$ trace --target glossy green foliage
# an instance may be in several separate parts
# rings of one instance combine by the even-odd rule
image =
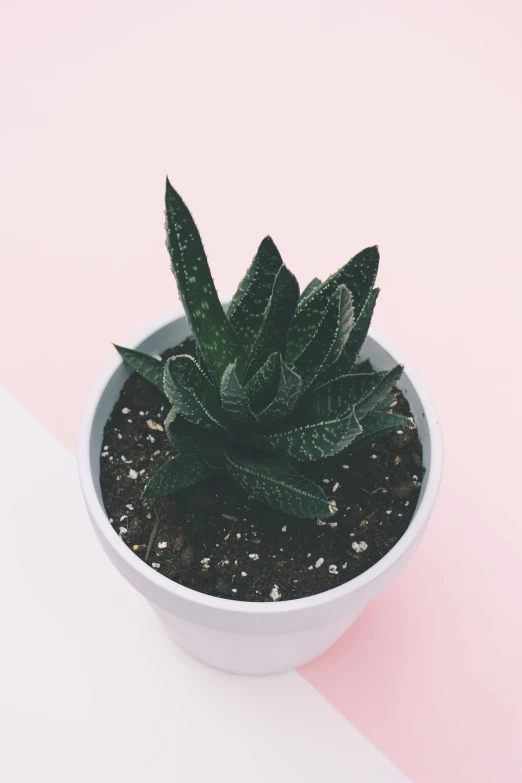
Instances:
[[[167,181],[166,200],[167,245],[180,295],[196,345],[196,356],[175,356],[164,362],[137,351],[116,347],[126,363],[165,394],[172,406],[165,420],[166,433],[178,453],[158,470],[147,484],[144,495],[149,498],[167,495],[222,473],[230,475],[248,494],[279,511],[301,518],[325,518],[335,513],[335,507],[322,488],[299,472],[298,464],[303,461],[324,459],[388,431],[411,426],[410,420],[389,412],[395,402],[394,388],[401,375],[402,365],[385,372],[354,373],[354,364],[366,337],[378,294],[374,286],[380,256],[376,247],[365,249],[324,282],[314,279],[300,295],[297,280],[284,264],[271,237],[264,238],[226,313],[219,301],[198,230],[184,202]]]

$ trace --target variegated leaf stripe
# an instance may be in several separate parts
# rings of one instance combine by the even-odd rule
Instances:
[[[277,390],[280,371],[280,354],[274,351],[256,373],[252,377],[246,385],[249,400],[252,410],[257,412],[267,405],[269,401],[273,398]]]
[[[218,469],[224,467],[223,445],[225,440],[217,431],[203,430],[187,421],[173,407],[164,422],[165,429],[169,439],[178,450],[194,460],[203,462],[211,467]]]
[[[227,447],[225,453],[227,461],[227,470],[235,481],[251,496],[279,511],[302,518],[328,518],[335,512],[335,507],[329,502],[322,489],[312,481],[301,474],[285,459],[278,457],[256,459],[248,456],[236,447]]]
[[[271,295],[276,275],[283,264],[280,254],[271,237],[267,236],[261,243],[249,269],[240,284],[234,296],[227,312],[228,318],[248,354],[261,327],[265,310]]]
[[[379,255],[377,247],[371,247],[365,249],[355,256],[344,266],[320,285],[313,290],[310,295],[300,301],[295,315],[290,325],[288,336],[287,361],[294,363],[310,344],[318,330],[325,316],[325,309],[330,298],[339,285],[346,285],[352,294],[354,311],[354,318],[358,319],[375,281],[379,262]]]
[[[244,357],[244,350],[219,300],[210,271],[200,235],[191,214],[179,195],[172,187],[167,178],[166,193],[166,220],[167,244],[180,295],[192,333],[205,361],[218,384],[226,367],[231,363]]]
[[[155,498],[169,495],[199,483],[204,480],[222,473],[224,471],[214,469],[202,462],[197,462],[182,454],[178,454],[168,460],[156,471],[147,484],[142,495],[143,498]]]
[[[114,345],[125,363],[135,371],[155,386],[158,390],[164,394],[163,379],[165,363],[161,360],[139,351],[126,348],[118,345]]]
[[[403,365],[399,364],[387,372],[383,376],[368,393],[357,402],[356,409],[359,419],[362,419],[384,401],[390,390],[397,382],[400,378],[404,369]]]
[[[260,426],[265,428],[270,427],[283,420],[290,414],[298,400],[301,393],[302,385],[302,381],[299,375],[295,372],[280,357],[280,370],[278,386],[274,397],[270,403],[257,415],[257,420]]]
[[[366,338],[373,314],[376,302],[380,289],[376,288],[369,295],[365,303],[362,311],[353,327],[348,340],[344,348],[342,360],[349,370],[355,362]]]
[[[291,418],[292,423],[300,424],[320,422],[344,416],[350,412],[356,403],[370,393],[387,373],[383,372],[367,373],[361,373],[345,374],[320,382],[304,396],[300,400]]]
[[[351,445],[355,446],[375,439],[386,432],[393,430],[402,430],[412,428],[412,422],[407,418],[403,416],[379,411],[373,411],[364,418],[363,427],[363,431]]]
[[[302,292],[300,296],[299,303],[301,304],[303,300],[307,298],[321,283],[321,280],[318,278],[314,278],[305,288]]]
[[[306,425],[278,433],[274,433],[254,437],[254,441],[257,446],[276,452],[283,452],[289,457],[301,461],[324,459],[334,455],[346,448],[361,432],[362,428],[357,418],[354,409],[350,414],[342,418],[318,423]]]
[[[185,355],[171,357],[165,365],[164,382],[165,391],[170,401],[176,409],[180,413],[190,422],[207,427],[227,428],[223,415],[218,391],[205,375],[193,357]]]
[[[240,382],[237,376],[235,363],[228,366],[223,375],[221,382],[221,400],[225,413],[233,419],[245,424],[256,424],[256,418],[250,408],[248,396],[246,389]]]
[[[295,276],[283,265],[277,274],[271,295],[264,314],[262,323],[252,349],[248,358],[246,376],[247,380],[256,372],[273,352],[283,353],[286,345],[288,326],[296,307],[299,295],[299,287]]]
[[[311,385],[316,378],[331,365],[337,361],[349,336],[353,323],[353,308],[351,294],[345,286],[341,285],[330,298],[325,317],[313,341],[295,363],[295,369],[302,378],[304,390]]]

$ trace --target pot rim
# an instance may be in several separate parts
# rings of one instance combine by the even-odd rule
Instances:
[[[326,604],[358,591],[390,569],[413,544],[427,523],[436,500],[442,478],[443,458],[443,442],[441,428],[436,410],[426,386],[413,366],[391,342],[371,326],[368,335],[406,368],[405,373],[417,393],[423,409],[430,438],[430,461],[423,480],[425,484],[424,491],[408,527],[404,534],[386,555],[364,572],[346,583],[310,596],[285,600],[281,602],[250,602],[210,596],[179,584],[153,569],[133,553],[108,524],[108,516],[97,493],[95,480],[90,467],[91,440],[93,423],[100,399],[112,377],[123,363],[118,354],[108,362],[98,377],[88,397],[80,426],[78,445],[78,465],[80,481],[85,500],[98,533],[136,575],[152,583],[155,590],[162,592],[167,600],[169,595],[178,600],[182,599],[202,609],[218,610],[236,614],[283,614],[299,612]],[[129,347],[136,348],[154,333],[186,315],[179,304],[175,309],[155,319],[137,333],[126,343]],[[220,300],[227,302],[232,298],[223,296]]]

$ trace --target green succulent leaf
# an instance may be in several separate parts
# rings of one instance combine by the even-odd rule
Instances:
[[[166,220],[167,244],[178,289],[193,336],[201,353],[215,380],[218,384],[224,371],[229,364],[244,357],[244,350],[219,300],[210,271],[201,239],[196,225],[186,205],[167,179],[166,188]]]
[[[201,482],[216,475],[220,475],[224,471],[214,469],[202,462],[197,462],[182,454],[178,454],[168,460],[156,471],[147,484],[142,494],[142,498],[157,498],[172,494]]]
[[[239,447],[228,446],[225,451],[228,471],[234,480],[250,495],[275,509],[287,514],[302,518],[326,518],[335,513],[335,508],[328,500],[321,487],[301,474],[286,459],[279,457],[253,456]]]
[[[322,459],[332,456],[343,450],[363,431],[353,408],[350,414],[342,418],[292,428],[282,432],[256,436],[254,438],[254,443],[260,448],[279,453],[283,452],[289,457],[301,461],[315,460]]]
[[[377,288],[372,290],[366,301],[360,314],[352,330],[343,352],[343,360],[347,367],[351,368],[355,362],[366,338],[373,314],[376,302],[380,289]]]
[[[252,424],[256,422],[256,418],[250,408],[247,390],[240,382],[237,376],[235,363],[228,366],[223,375],[221,382],[221,400],[224,411],[233,419],[243,423]]]
[[[412,428],[412,424],[409,419],[401,415],[378,411],[373,411],[364,418],[363,427],[363,431],[351,445],[355,446],[373,440],[383,434],[392,430],[402,430]]]
[[[299,301],[300,305],[303,300],[307,298],[321,283],[321,280],[318,278],[314,278],[305,288],[302,292]]]
[[[225,440],[218,432],[203,430],[187,421],[172,407],[164,423],[167,436],[176,449],[195,461],[204,463],[215,469],[224,468],[224,462],[223,447]]]
[[[287,418],[292,411],[300,395],[302,387],[302,381],[299,375],[286,364],[282,358],[280,358],[280,372],[279,381],[276,393],[272,401],[258,414],[257,419],[261,427],[270,427]]]
[[[301,400],[291,421],[311,423],[318,422],[347,415],[350,410],[355,406],[358,419],[361,420],[367,413],[385,402],[389,395],[389,391],[401,376],[403,368],[400,364],[391,370],[366,374],[362,373],[346,374],[331,378],[327,378],[318,384],[306,395]],[[395,398],[391,395],[391,405]]]
[[[267,236],[263,240],[245,276],[239,285],[227,312],[228,317],[235,331],[247,352],[251,349],[262,323],[265,310],[271,295],[276,275],[283,264],[283,262],[278,250],[271,237]]]
[[[350,412],[357,402],[369,394],[386,374],[386,372],[342,374],[322,380],[301,398],[291,418],[292,423],[314,423],[344,416]]]
[[[158,390],[164,394],[163,379],[165,363],[161,360],[139,351],[126,348],[118,345],[114,345],[124,362],[140,375],[153,384]]]
[[[403,365],[399,364],[384,374],[383,376],[367,394],[357,402],[356,407],[358,418],[362,419],[366,416],[385,400],[389,393],[391,388],[395,385],[400,378],[404,369]]]
[[[379,255],[377,247],[369,247],[352,258],[349,262],[323,283],[315,288],[310,295],[300,301],[294,317],[291,322],[288,334],[288,346],[286,358],[290,362],[295,362],[311,343],[325,316],[325,308],[331,296],[340,285],[344,285],[350,290],[353,300],[354,318],[358,319],[375,281],[379,262]]]
[[[380,411],[389,412],[392,407],[396,405],[397,399],[396,394],[390,393],[385,396],[381,402],[377,405],[375,410]]]
[[[299,295],[299,287],[295,276],[283,265],[277,274],[274,283],[272,292],[264,313],[262,322],[247,362],[246,378],[250,379],[273,352],[283,353],[285,348],[288,328],[291,319],[296,307]]]
[[[274,351],[259,369],[246,384],[246,387],[251,407],[253,411],[257,412],[267,405],[269,401],[273,398],[276,392],[280,373],[280,354]]]
[[[179,412],[191,423],[209,427],[226,428],[222,413],[219,392],[199,366],[193,357],[186,355],[180,355],[169,358],[165,366],[164,379],[164,388],[169,400]]]
[[[295,369],[302,378],[304,388],[310,386],[317,377],[339,359],[353,325],[353,308],[351,294],[345,286],[341,285],[330,298],[323,321],[312,342],[295,363]]]

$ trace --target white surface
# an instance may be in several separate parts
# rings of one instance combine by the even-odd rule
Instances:
[[[407,783],[406,779],[297,673],[261,679],[230,676],[205,667],[181,651],[167,638],[162,626],[143,598],[120,577],[96,542],[82,501],[74,459],[0,386],[2,529],[3,558],[0,573],[2,639],[0,646],[0,779],[6,783],[120,783],[166,782],[197,783],[203,780],[286,783],[338,779],[358,783]]]
[[[408,366],[398,384],[409,401],[423,448],[423,463],[426,470],[417,507],[407,531],[387,554],[363,573],[342,585],[312,596],[277,602],[239,602],[202,594],[167,579],[137,558],[108,525],[99,482],[99,468],[104,426],[117,400],[124,382],[130,372],[116,355],[97,380],[87,402],[80,430],[78,457],[81,483],[89,514],[102,547],[116,568],[156,609],[175,640],[187,651],[218,669],[241,674],[271,674],[293,670],[317,658],[333,645],[354,621],[368,602],[385,589],[404,568],[418,545],[425,529],[438,493],[442,473],[443,451],[442,437],[438,417],[426,387],[411,365],[384,336],[371,328],[360,355],[370,359],[375,369],[388,369],[398,362]],[[181,309],[155,320],[126,345],[156,355],[185,338],[190,330]]]

